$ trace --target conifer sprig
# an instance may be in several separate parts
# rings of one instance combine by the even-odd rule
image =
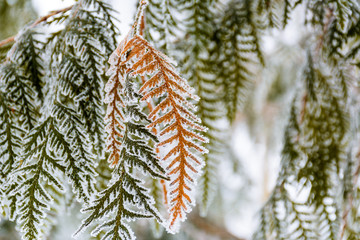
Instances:
[[[340,164],[344,159],[345,144],[344,141],[347,132],[348,124],[346,109],[344,103],[341,99],[344,98],[340,89],[334,85],[338,81],[332,82],[330,77],[322,74],[317,66],[308,66],[315,70],[315,79],[308,79],[308,81],[314,81],[314,89],[312,90],[316,95],[316,99],[308,99],[305,106],[301,147],[307,155],[305,166],[299,170],[297,178],[306,180],[304,185],[310,185],[311,189],[309,194],[308,203],[314,206],[317,215],[318,215],[320,224],[329,226],[329,229],[320,229],[318,233],[331,239],[337,239],[339,229],[338,226],[338,207],[336,201],[336,194],[337,190],[333,183],[337,178],[336,173],[340,168]],[[311,146],[307,143],[313,140],[315,145]],[[330,202],[324,199],[332,199]],[[328,138],[328,133],[331,133]],[[312,147],[317,145],[317,148]]]
[[[14,119],[14,114],[7,99],[6,99],[4,94],[0,92],[0,144],[1,174],[1,178],[0,183],[4,184],[6,179],[13,170],[17,161],[16,160],[17,157],[21,148],[21,142],[22,138],[19,136],[24,133],[24,130],[16,126]]]
[[[301,156],[299,141],[300,128],[299,123],[299,113],[297,106],[298,98],[296,94],[292,103],[288,123],[285,130],[284,139],[284,144],[282,152],[281,169],[274,189],[269,199],[261,210],[259,215],[261,220],[258,228],[253,237],[253,239],[259,240],[262,239],[269,239],[268,236],[277,239],[297,239],[301,238],[306,239],[319,239],[315,228],[317,216],[315,216],[313,208],[306,203],[295,201],[293,196],[289,193],[289,188],[297,187],[297,184],[291,181],[293,175],[295,175],[299,167],[297,164]],[[286,211],[286,215],[281,214],[281,211]]]
[[[43,80],[44,69],[42,61],[43,61],[40,54],[41,48],[43,43],[36,39],[37,32],[33,29],[28,29],[24,31],[16,41],[14,48],[14,53],[10,57],[18,64],[20,68],[23,68],[25,74],[28,78],[36,93],[36,98],[42,101],[44,97],[42,92]]]
[[[47,117],[43,122],[32,130],[26,138],[26,143],[23,150],[23,159],[21,159],[21,168],[12,173],[13,180],[19,179],[18,187],[12,192],[11,197],[20,192],[20,202],[16,204],[19,206],[19,221],[24,232],[23,239],[37,239],[41,238],[44,227],[44,221],[46,218],[45,210],[49,210],[54,204],[52,201],[59,197],[57,193],[58,191],[62,192],[65,185],[61,182],[62,174],[67,176],[72,185],[72,188],[80,201],[88,202],[91,194],[94,190],[94,168],[88,154],[82,147],[77,145],[82,143],[84,137],[75,122],[80,120],[73,118],[73,114],[69,116],[69,109],[59,105],[53,110],[61,121],[67,120],[58,126],[63,127],[69,127],[68,131],[63,133],[58,129],[56,120],[51,116]],[[55,192],[49,191],[47,185],[51,184],[55,187]],[[26,192],[29,187],[32,191]],[[54,196],[50,195],[53,192]]]
[[[40,125],[31,130],[26,140],[25,148],[25,152],[22,156],[23,163],[19,169],[13,173],[13,180],[22,175],[27,177],[21,179],[13,193],[14,194],[20,191],[19,202],[18,222],[20,223],[23,233],[22,237],[25,239],[41,239],[43,236],[45,212],[50,208],[50,204],[53,198],[44,186],[45,182],[51,184],[59,190],[62,191],[64,187],[60,179],[61,173],[64,173],[65,169],[59,162],[60,160],[55,156],[63,151],[61,148],[62,142],[57,138],[58,132],[54,126],[53,118],[49,118]]]
[[[340,83],[341,79],[325,74],[328,66],[322,62],[316,63],[309,52],[304,74],[306,90],[301,113],[292,109],[290,122],[285,132],[285,143],[283,151],[282,165],[277,184],[269,200],[262,210],[264,216],[259,228],[264,230],[263,234],[273,236],[277,239],[296,239],[300,236],[305,239],[338,239],[340,227],[338,222],[339,216],[339,208],[337,200],[340,189],[333,183],[339,180],[338,172],[345,157],[346,139],[348,128],[348,115],[346,108],[344,93]],[[291,189],[297,190],[299,194],[304,194],[306,200],[294,200],[298,197],[291,193]],[[283,217],[279,212],[280,207],[285,205],[286,213]],[[256,240],[260,236],[255,235]]]
[[[122,85],[124,85],[124,89],[120,89],[125,107],[124,112],[123,134],[120,140],[122,144],[119,153],[118,159],[112,174],[112,178],[107,189],[100,193],[99,196],[90,207],[84,209],[85,212],[90,212],[90,214],[81,227],[79,231],[84,227],[88,226],[95,220],[101,218],[107,218],[110,213],[114,213],[114,217],[97,227],[92,233],[96,236],[102,229],[110,228],[103,237],[102,239],[112,239],[116,240],[135,239],[134,234],[126,222],[140,218],[156,218],[159,223],[164,222],[154,206],[154,199],[147,193],[147,189],[142,186],[144,182],[136,177],[136,170],[140,170],[142,173],[151,175],[154,178],[159,178],[166,179],[165,175],[165,170],[162,168],[153,148],[146,144],[150,140],[157,142],[157,138],[149,130],[145,128],[144,122],[148,122],[147,117],[140,110],[138,104],[141,97],[134,88],[134,83],[127,76],[125,82],[123,74]],[[137,208],[134,210],[130,206]],[[116,99],[111,100],[116,101]]]
[[[8,55],[8,59],[2,67],[1,78],[1,85],[9,90],[5,97],[14,108],[11,112],[19,115],[18,122],[26,129],[30,131],[25,137],[26,141],[20,161],[16,161],[17,171],[13,170],[10,174],[12,184],[8,184],[4,190],[7,195],[11,220],[17,216],[18,222],[22,229],[24,239],[40,239],[44,235],[51,218],[46,213],[55,211],[56,206],[61,203],[60,198],[66,185],[60,180],[66,176],[78,201],[89,202],[95,190],[95,157],[90,146],[90,136],[97,135],[102,141],[102,95],[103,73],[106,55],[101,52],[105,49],[111,50],[115,45],[114,39],[109,39],[108,34],[103,31],[104,26],[113,24],[108,18],[105,22],[102,18],[111,12],[109,6],[96,1],[81,1],[71,7],[70,13],[63,16],[57,16],[47,22],[48,16],[37,21],[16,38],[16,42]],[[51,40],[42,44],[34,37],[38,34],[33,28],[40,22],[65,24],[65,28],[54,34]],[[53,81],[46,82],[46,98],[41,97],[44,92],[42,79],[44,69],[49,69],[47,77]],[[40,58],[45,53],[46,47],[52,54],[52,60],[47,66]],[[38,108],[43,101],[42,112],[43,117],[38,122]],[[1,117],[7,117],[8,111],[4,111]],[[17,126],[16,131],[22,130]],[[15,215],[17,207],[19,211]],[[9,132],[8,126],[5,131]],[[6,123],[10,123],[7,118]]]
[[[279,3],[286,6],[290,2],[287,0],[283,1],[269,0],[258,0],[254,1],[248,1],[250,4],[250,2],[254,2],[254,7],[256,10],[257,15],[261,17],[263,21],[264,26],[272,28],[279,28],[281,25],[281,12],[279,12]],[[288,14],[288,9],[285,8],[283,14],[284,12],[284,18],[287,18]],[[288,21],[287,20],[283,19],[283,24]]]
[[[37,120],[39,116],[37,105],[34,95],[35,95],[35,91],[31,82],[29,78],[19,66],[16,62],[8,61],[1,67],[1,80],[2,84],[6,87],[7,91],[6,95],[10,102],[14,105],[14,109],[17,114],[18,118],[18,125],[27,130],[32,129],[36,124]]]
[[[16,169],[18,163],[17,159],[21,151],[22,136],[25,132],[23,129],[18,127],[15,121],[15,115],[12,110],[10,106],[10,102],[6,99],[5,94],[0,92],[0,160],[1,158],[0,165],[1,168],[0,173],[0,182],[1,186],[0,190],[1,194],[1,204],[2,210],[8,209],[7,216],[9,219],[14,220],[16,209],[17,211],[17,205],[16,207],[17,200],[20,194],[18,193],[10,194],[17,186],[17,182],[12,182],[10,177],[12,172]]]
[[[202,160],[192,153],[190,149],[193,149],[201,153],[206,153],[207,150],[194,142],[195,139],[204,142],[208,140],[197,133],[190,130],[205,131],[206,129],[197,123],[201,120],[193,114],[189,109],[194,109],[194,106],[186,100],[187,95],[197,101],[197,96],[191,93],[191,89],[187,84],[186,80],[182,78],[177,74],[168,57],[152,47],[145,39],[138,35],[134,35],[126,44],[119,56],[124,59],[122,64],[131,63],[130,71],[133,76],[142,75],[151,75],[151,77],[140,89],[140,93],[143,94],[142,100],[147,100],[160,97],[166,95],[166,96],[153,110],[148,116],[152,121],[148,126],[148,128],[158,127],[162,124],[166,126],[158,135],[164,139],[159,142],[158,147],[167,146],[171,144],[176,143],[165,155],[162,159],[168,162],[167,170],[171,180],[169,193],[170,209],[170,228],[174,228],[179,222],[184,220],[186,212],[191,210],[189,204],[194,204],[191,198],[191,192],[195,182],[194,176],[198,175],[202,164]],[[158,116],[161,111],[162,115]]]
[[[184,7],[180,0],[149,0],[147,7],[144,14],[144,19],[146,26],[143,37],[153,44],[158,49],[162,51],[167,54],[170,53],[172,39],[176,39],[177,34],[183,27],[182,23],[177,18],[176,14],[184,10]]]
[[[63,93],[67,96],[65,104],[71,104],[76,106],[76,110],[82,114],[81,118],[85,121],[87,132],[91,139],[98,156],[100,159],[103,155],[104,136],[103,131],[104,127],[103,120],[103,90],[105,60],[109,55],[115,46],[115,36],[118,31],[115,26],[114,19],[111,8],[106,4],[101,1],[95,0],[87,0],[79,3],[74,6],[69,18],[65,21],[65,28],[51,36],[48,41],[49,43],[54,42],[52,49],[52,60],[50,64],[53,71],[60,69],[61,74],[58,78],[61,84]],[[106,54],[101,54],[104,49]],[[104,32],[105,28],[109,32]]]
[[[222,65],[220,76],[223,85],[224,93],[224,101],[227,111],[227,118],[232,122],[239,110],[239,107],[245,96],[246,90],[250,87],[251,81],[254,77],[254,72],[257,66],[254,64],[257,60],[263,64],[263,60],[259,46],[258,31],[252,17],[252,5],[251,1],[247,1],[231,0],[222,20],[221,26],[227,26],[223,29],[232,29],[232,31],[220,30],[220,49],[221,53],[220,58],[220,62]]]
[[[99,0],[87,0],[83,2],[92,7],[94,12],[97,12],[98,16],[96,14],[94,20],[96,21],[96,25],[102,26],[102,28],[99,28],[95,35],[98,39],[100,44],[105,47],[106,51],[106,56],[110,56],[113,51],[114,47],[116,46],[117,40],[116,38],[119,33],[119,31],[116,25],[118,21],[114,16],[115,10],[107,3],[103,1]],[[106,31],[103,30],[106,29]]]
[[[68,157],[65,161],[66,167],[66,173],[73,187],[75,194],[79,201],[83,201],[87,204],[91,197],[95,192],[94,186],[96,173],[94,168],[95,162],[95,156],[92,154],[89,141],[89,137],[83,127],[85,123],[74,110],[58,103],[53,106],[53,115],[57,117],[56,122],[61,130],[60,131],[58,137],[63,143],[63,149],[66,153]]]

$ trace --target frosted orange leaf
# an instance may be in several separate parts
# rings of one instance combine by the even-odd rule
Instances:
[[[179,76],[176,71],[170,60],[167,56],[155,49],[144,39],[138,35],[134,35],[124,46],[119,56],[122,61],[121,65],[128,66],[127,72],[135,76],[139,75],[142,76],[146,75],[151,76],[140,89],[140,93],[144,96],[141,100],[148,100],[156,98],[162,99],[159,104],[153,108],[148,117],[153,121],[147,126],[150,128],[160,127],[164,129],[157,134],[162,137],[158,147],[169,148],[162,159],[166,162],[170,180],[168,197],[170,204],[169,214],[170,213],[169,227],[171,231],[177,231],[178,223],[185,220],[186,215],[191,209],[191,205],[195,204],[192,198],[197,176],[199,176],[202,165],[202,160],[196,156],[196,152],[204,154],[207,150],[193,141],[207,142],[206,138],[200,135],[197,131],[205,131],[206,129],[200,125],[200,120],[192,111],[195,107],[186,99],[191,98],[196,100],[199,98],[192,93],[192,88],[188,85],[186,80]],[[194,152],[190,151],[192,148]]]

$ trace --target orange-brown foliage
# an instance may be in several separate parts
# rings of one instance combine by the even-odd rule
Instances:
[[[150,128],[161,127],[163,128],[158,135],[161,139],[157,147],[165,147],[168,149],[163,158],[167,163],[167,170],[171,180],[169,185],[170,219],[170,229],[174,229],[175,225],[179,222],[185,219],[186,212],[191,210],[190,205],[194,203],[191,196],[196,178],[199,173],[203,161],[194,154],[191,149],[203,154],[207,151],[193,140],[204,142],[208,140],[193,130],[202,131],[206,129],[199,124],[200,119],[192,113],[191,109],[195,108],[186,98],[190,97],[197,100],[197,96],[191,93],[191,89],[185,80],[178,75],[169,58],[159,51],[155,49],[144,39],[140,35],[135,35],[124,44],[119,55],[121,61],[120,65],[128,67],[126,71],[134,76],[138,75],[142,76],[147,75],[151,75],[150,79],[146,81],[140,89],[140,92],[143,96],[142,101],[148,101],[154,98],[160,98],[162,99],[158,105],[153,108],[148,117],[152,122],[147,126]]]

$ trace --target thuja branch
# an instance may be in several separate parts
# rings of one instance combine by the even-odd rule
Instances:
[[[72,9],[73,5],[70,6],[62,9],[52,11],[48,14],[44,16],[43,16],[38,19],[30,26],[31,28],[36,26],[40,24],[41,23],[46,22],[49,18],[54,16],[60,13],[64,13]],[[16,36],[12,36],[8,38],[1,41],[0,42],[0,48],[15,41]]]
[[[195,106],[187,99],[199,100],[199,97],[193,94],[193,89],[188,85],[187,80],[183,78],[177,73],[172,60],[152,46],[139,33],[142,13],[146,5],[146,1],[142,1],[138,11],[135,23],[131,31],[120,44],[114,54],[116,61],[110,58],[110,62],[115,64],[120,68],[124,67],[125,72],[134,77],[138,77],[149,76],[150,78],[140,88],[139,92],[142,96],[141,101],[150,101],[153,99],[161,99],[159,104],[156,105],[148,115],[150,122],[147,126],[148,129],[163,128],[157,133],[160,140],[157,146],[164,151],[162,160],[166,162],[167,168],[167,173],[170,178],[169,189],[170,216],[169,223],[169,227],[170,231],[176,232],[180,222],[185,220],[186,214],[192,210],[190,205],[194,205],[193,194],[197,178],[203,165],[203,160],[197,155],[208,151],[196,142],[208,142],[207,138],[198,133],[208,130],[200,124],[201,120],[193,113]],[[107,88],[110,89],[113,83]]]
[[[163,160],[167,162],[167,167],[168,173],[171,179],[169,196],[170,202],[170,228],[175,231],[179,222],[184,220],[186,213],[191,210],[189,205],[194,203],[191,196],[195,182],[194,177],[199,174],[199,171],[202,166],[202,160],[189,149],[193,149],[199,153],[206,153],[206,149],[194,142],[194,139],[204,143],[208,140],[196,132],[207,131],[203,126],[199,125],[200,119],[191,112],[195,107],[185,99],[189,97],[198,100],[197,96],[191,93],[192,90],[185,79],[181,78],[176,72],[169,58],[154,48],[144,39],[140,35],[136,35],[128,40],[119,56],[125,57],[122,65],[128,64],[132,65],[129,70],[133,76],[151,75],[151,77],[140,89],[140,93],[144,94],[142,100],[148,101],[153,98],[165,96],[165,97],[153,110],[148,117],[153,122],[148,125],[148,128],[154,128],[162,124],[166,127],[158,134],[162,139],[157,147],[166,146],[174,143],[178,143],[164,155]]]

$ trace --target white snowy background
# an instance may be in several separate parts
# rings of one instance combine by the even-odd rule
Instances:
[[[239,124],[234,130],[232,144],[234,150],[244,167],[243,171],[248,175],[251,182],[251,186],[246,191],[247,196],[245,200],[241,198],[239,203],[234,205],[235,209],[225,217],[227,227],[230,232],[240,237],[250,238],[256,227],[256,214],[267,199],[264,195],[264,189],[271,191],[275,182],[278,171],[280,159],[281,144],[277,144],[276,150],[269,153],[266,150],[264,139],[257,139],[256,141],[251,137],[245,124]],[[297,20],[292,20],[285,30],[272,32],[263,39],[264,49],[265,53],[271,55],[279,41],[291,46],[297,44],[301,35],[302,27],[302,22]],[[119,28],[122,34],[126,34],[129,29],[133,19],[137,0],[107,0],[119,13],[118,17],[121,22]],[[71,5],[75,2],[72,0],[33,0],[33,5],[40,16],[45,15],[50,11],[60,9]],[[232,176],[231,177],[225,172],[230,170],[224,168],[222,175],[225,176],[222,180],[228,184],[229,188],[227,192],[231,202],[236,202],[238,196],[234,196],[230,193],[232,188],[236,189],[243,184],[242,179]],[[59,223],[65,229],[60,229],[57,239],[68,239],[70,234],[74,232],[78,226],[73,226],[68,224],[74,216],[67,216]],[[282,138],[284,121],[278,127],[278,137],[274,141],[280,142]],[[297,10],[292,16],[295,19],[301,18],[301,11]],[[264,184],[264,170],[268,172],[266,187]],[[264,169],[265,161],[268,165]]]

